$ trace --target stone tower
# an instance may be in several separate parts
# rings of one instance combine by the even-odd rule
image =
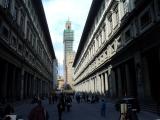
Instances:
[[[74,37],[74,32],[71,28],[71,21],[67,20],[69,21],[66,21],[65,28],[63,35],[64,51],[64,76],[65,84],[69,84],[72,88],[73,84],[73,70],[72,66],[74,59],[73,45]]]

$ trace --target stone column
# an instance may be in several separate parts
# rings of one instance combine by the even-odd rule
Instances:
[[[2,88],[3,86],[2,90],[4,90],[2,92],[3,96],[2,97],[6,98],[7,96],[7,84],[8,80],[7,82],[8,74],[8,63],[6,62],[3,69],[4,69],[4,77],[3,82],[4,80],[3,84]]]
[[[145,76],[144,77],[146,82],[147,80],[149,85],[150,84],[149,80],[148,77],[149,79],[148,69],[147,60],[143,59],[143,63],[141,57],[141,56],[139,52],[138,52],[137,53],[136,52],[134,57],[135,63],[135,70],[136,74],[137,88],[138,95],[140,98],[144,98],[144,93],[145,95],[144,90],[144,84],[145,86],[142,76],[142,69],[144,70]],[[142,67],[142,62],[144,66],[144,67],[143,69]],[[148,90],[147,93],[150,93]],[[147,86],[149,86],[148,84]]]
[[[96,74],[96,92],[98,92],[98,76]]]
[[[82,84],[82,93],[84,90],[84,81]]]
[[[21,80],[21,85],[20,92],[21,90],[20,95],[20,99],[23,100],[24,92],[24,69],[22,67],[21,72],[21,78],[20,76]]]
[[[40,80],[41,79],[37,78],[37,94],[40,95]]]
[[[100,91],[99,90],[99,82],[98,75],[96,75],[96,92]]]
[[[95,94],[95,76],[93,79],[93,91]]]
[[[94,81],[95,79],[95,92],[97,92],[97,77],[96,75]]]
[[[33,81],[33,76],[34,75],[30,74],[30,86],[31,84],[30,89],[31,89],[30,92],[30,97],[33,97],[33,84],[34,86]]]
[[[99,74],[99,91],[101,95],[102,93],[102,81],[101,74]]]
[[[131,91],[132,87],[130,85],[130,77],[129,73],[130,75],[129,71],[128,64],[125,64],[125,74],[126,72],[125,76],[126,74],[126,79],[127,91],[126,90],[127,93],[126,94],[130,96],[131,95]]]
[[[103,83],[103,78],[101,73],[99,77],[100,79],[100,93],[103,94],[103,86],[104,88]]]
[[[85,93],[86,85],[86,80],[83,84],[83,90]]]
[[[98,77],[98,90],[101,94],[101,79],[99,74]]]
[[[90,86],[89,85],[90,79],[87,79],[85,82],[85,88],[86,92],[88,92],[90,88],[89,89]]]
[[[117,68],[117,72],[118,80],[118,94],[120,98],[122,95],[122,85],[121,80],[122,82],[121,77],[120,68]]]
[[[28,92],[27,90],[28,93],[28,97],[30,97],[31,91],[31,75],[32,74],[28,73],[28,81],[27,79],[28,83],[27,81],[28,85],[27,84]]]
[[[35,86],[34,79],[34,75],[31,75],[31,81],[32,85],[31,83],[32,87],[31,95],[33,98],[34,94],[34,84]]]
[[[95,92],[94,89],[94,78],[92,78],[91,81],[91,89],[93,93]]]
[[[108,76],[106,71],[105,74],[105,91],[108,91]]]
[[[11,94],[12,92],[12,98],[11,98],[13,102],[15,101],[16,93],[16,88],[15,90],[16,85],[15,84],[15,78],[16,80],[15,76],[16,72],[16,67],[15,66],[11,66],[13,67],[12,75],[13,73],[12,79],[12,83],[11,81],[12,85],[12,89]]]
[[[85,91],[89,92],[90,87],[89,80],[88,78],[87,82],[87,86],[86,84],[87,90]]]
[[[89,87],[88,92],[92,91],[92,79],[90,77],[88,81],[88,87],[89,85],[88,89]]]
[[[40,83],[41,85],[41,86],[40,90],[41,88],[40,92],[41,90],[41,95],[43,95],[43,81],[42,79]],[[49,87],[50,89],[50,84]]]
[[[110,82],[111,84],[112,94],[111,92],[113,98],[114,96],[115,98],[116,92],[115,79],[115,74],[113,70],[111,72]]]
[[[28,79],[29,77],[27,72],[25,72],[25,80],[24,87],[25,85],[24,89],[25,87],[25,92],[24,95],[25,93],[25,98],[29,97],[28,96]]]
[[[33,80],[32,78],[33,84],[33,97],[36,93],[36,78],[34,74],[33,76]]]
[[[17,95],[15,96],[19,99],[17,100],[21,100],[21,71],[18,67],[17,69],[16,76],[16,85],[17,83],[16,91]]]
[[[101,75],[101,80],[102,90],[102,94],[104,94],[105,90],[105,86],[104,83],[105,85],[104,80],[105,79],[103,75],[104,73]]]
[[[90,87],[89,80],[87,80],[87,92],[89,92]]]

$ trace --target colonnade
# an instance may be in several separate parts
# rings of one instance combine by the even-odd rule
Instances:
[[[49,92],[50,85],[52,85],[49,81],[40,76],[39,74],[34,72],[30,70],[26,67],[20,68],[15,65],[12,64],[2,59],[0,59],[0,81],[0,93],[1,99],[5,99],[7,101],[13,102],[17,100],[20,100],[30,98],[34,96],[34,95],[47,96]]]
[[[77,90],[75,91],[85,92],[98,93],[103,94],[108,91],[108,71],[103,71],[105,72],[97,73],[96,75],[92,76],[89,78],[80,83],[81,84],[76,85],[75,89]]]

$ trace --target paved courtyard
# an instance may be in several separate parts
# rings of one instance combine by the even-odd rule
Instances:
[[[91,104],[87,103],[82,103],[78,104],[74,101],[73,101],[71,110],[70,112],[64,111],[62,117],[63,115],[62,120],[118,120],[119,114],[115,109],[113,104],[109,102],[107,102],[106,107],[107,105],[106,116],[105,118],[104,118],[100,116],[100,103]],[[26,103],[21,105],[18,105],[16,108],[16,112],[19,116],[25,120],[27,120],[27,115],[28,117],[29,111],[37,104],[30,104],[29,100],[28,102],[27,100]],[[43,106],[48,110],[49,114],[49,120],[58,120],[58,116],[56,104],[57,103],[53,104],[48,104],[48,101],[46,100],[43,101]],[[160,119],[160,117],[154,114],[142,111],[137,115],[139,116],[139,120],[153,120]]]

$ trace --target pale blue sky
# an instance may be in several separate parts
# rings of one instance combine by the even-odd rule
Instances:
[[[72,28],[74,31],[74,40],[73,47],[74,51],[77,51],[77,49],[80,39],[86,20],[90,7],[92,0],[42,0],[43,2],[44,9],[45,11],[48,24],[52,41],[56,56],[58,60],[59,70],[59,74],[62,75],[63,73],[63,63],[64,55],[63,36],[63,32],[65,28],[65,23],[68,19],[69,18],[72,23]]]

